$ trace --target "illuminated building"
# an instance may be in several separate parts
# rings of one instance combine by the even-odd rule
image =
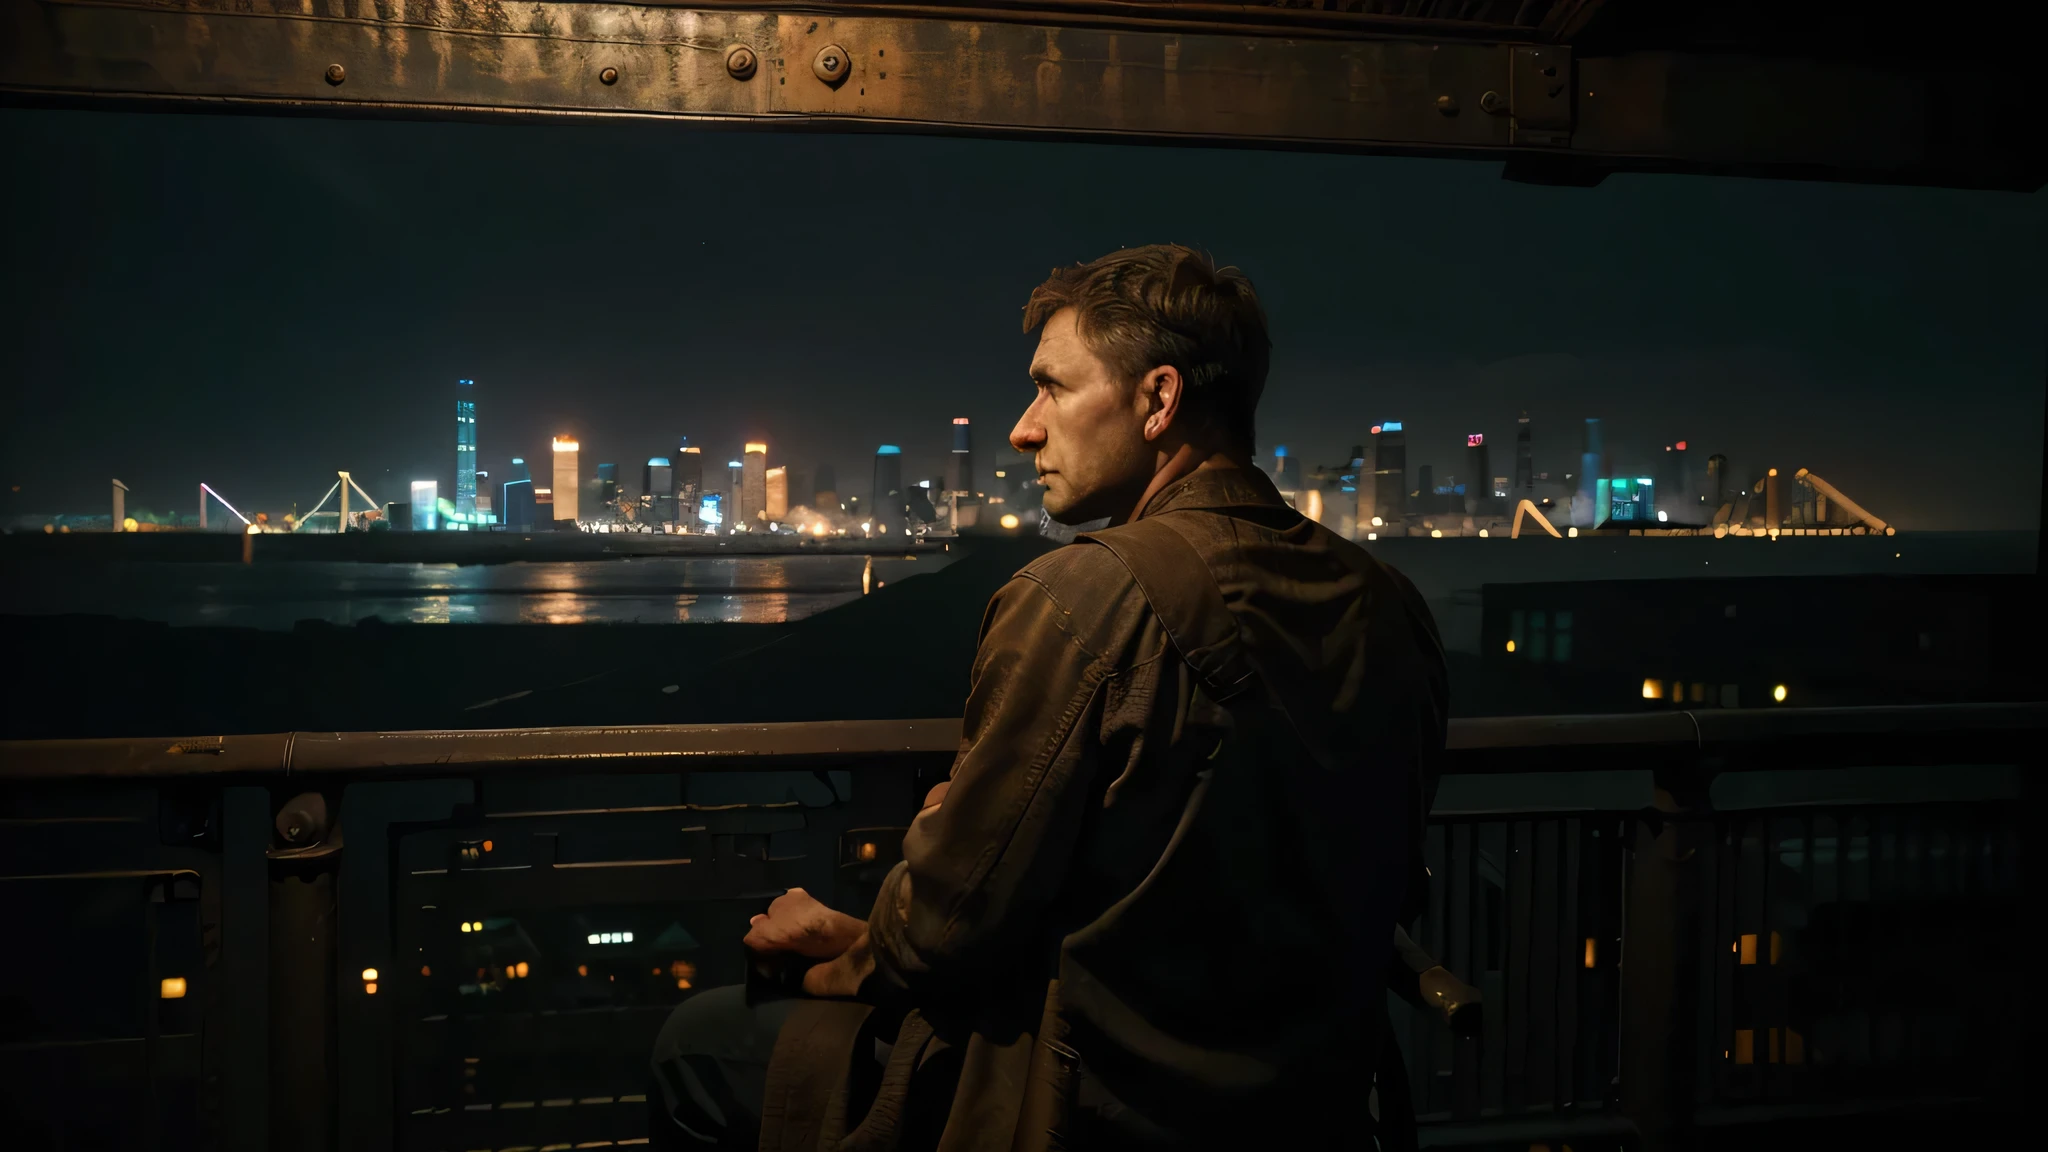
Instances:
[[[1297,486],[1298,477],[1295,468],[1291,466],[1288,449],[1283,445],[1276,445],[1274,452],[1274,463],[1270,476],[1276,488],[1283,497],[1291,498]]]
[[[490,472],[479,469],[475,474],[477,489],[475,499],[475,522],[479,524],[492,524],[498,522],[494,515],[495,507]]]
[[[905,495],[903,487],[900,446],[884,444],[878,447],[874,460],[872,494],[868,511],[873,532],[879,534],[902,530],[904,521]]]
[[[1403,424],[1398,421],[1386,421],[1371,428],[1374,495],[1372,515],[1381,518],[1383,522],[1399,519],[1405,514],[1408,490],[1405,467],[1405,433]]]
[[[1490,503],[1487,498],[1491,476],[1489,450],[1483,434],[1468,434],[1466,443],[1467,477],[1463,502],[1463,511],[1469,515],[1478,513]]]
[[[770,519],[768,502],[765,457],[767,445],[761,442],[750,442],[745,445],[743,457],[742,502],[747,523],[766,522]]]
[[[1587,418],[1584,425],[1584,437],[1578,479],[1578,491],[1573,502],[1572,525],[1580,527],[1593,527],[1605,518],[1606,506],[1603,489],[1606,483],[1607,472],[1601,421],[1597,418]]]
[[[765,497],[764,506],[764,518],[773,524],[788,518],[788,478],[786,466],[766,469],[764,480]]]
[[[614,505],[618,497],[617,467],[616,463],[601,463],[597,468],[598,486],[598,498],[601,506],[608,508]]]
[[[415,480],[410,484],[411,526],[414,531],[435,531],[438,527],[438,482],[433,480]]]
[[[458,381],[457,415],[458,437],[455,473],[455,514],[467,520],[474,519],[477,511],[476,453],[477,449],[476,409],[473,393],[474,380],[463,379]]]
[[[555,437],[552,442],[553,455],[552,486],[553,505],[551,519],[558,521],[576,521],[580,519],[578,498],[580,482],[579,458],[580,444],[574,439]]]
[[[551,530],[554,526],[554,507],[552,489],[536,487],[532,489],[535,506],[532,527],[539,530]]]
[[[1606,486],[1609,504],[1603,520],[1616,526],[1641,527],[1657,524],[1655,502],[1655,481],[1648,477],[1630,478],[1618,477],[1600,482]]]
[[[969,493],[975,491],[973,471],[970,422],[967,417],[953,418],[952,450],[947,460],[943,491]]]
[[[651,519],[657,523],[666,523],[674,520],[676,509],[674,483],[674,470],[668,457],[651,457],[646,463],[643,474],[643,492]]]
[[[743,523],[747,515],[744,498],[743,483],[744,461],[733,460],[728,462],[728,483],[726,491],[726,499],[722,502],[720,510],[724,522],[729,528],[736,529]]]
[[[702,454],[699,448],[688,445],[686,438],[677,455],[673,477],[673,487],[679,520],[686,525],[695,521],[699,500],[704,493]]]
[[[1517,495],[1525,497],[1533,490],[1534,481],[1532,434],[1529,415],[1525,412],[1518,418],[1516,436],[1516,456],[1514,488]]]
[[[697,513],[698,523],[707,531],[716,531],[723,522],[722,499],[718,493],[707,493],[700,498]]]
[[[510,477],[501,488],[502,520],[509,528],[522,531],[531,530],[535,517],[535,494],[529,471],[523,458],[516,457],[511,460],[512,467]]]
[[[1696,519],[1693,506],[1699,502],[1692,497],[1687,452],[1687,441],[1680,440],[1666,446],[1656,478],[1657,490],[1662,494],[1664,507],[1680,520],[1693,523]]]
[[[813,481],[813,490],[811,494],[812,507],[822,511],[836,510],[840,503],[836,483],[836,473],[830,464],[822,464],[815,471]]]

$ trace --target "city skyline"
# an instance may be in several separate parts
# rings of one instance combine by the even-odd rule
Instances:
[[[1334,463],[1381,418],[1406,421],[1410,467],[1456,473],[1468,433],[1499,443],[1499,472],[1523,410],[1536,426],[1535,469],[1557,471],[1575,421],[1601,415],[1624,471],[1678,438],[1727,454],[1736,470],[1812,467],[1903,528],[2032,528],[2037,522],[2043,363],[2042,196],[1641,176],[1580,190],[1505,184],[1488,164],[886,138],[856,140],[450,125],[369,126],[234,118],[89,116],[7,110],[0,131],[30,178],[8,187],[13,377],[4,416],[10,512],[101,509],[109,476],[129,484],[131,505],[184,512],[203,481],[246,509],[308,508],[344,469],[386,502],[430,475],[454,495],[444,428],[448,380],[471,379],[488,399],[477,469],[502,477],[515,454],[539,462],[556,434],[628,470],[687,435],[723,462],[750,440],[776,444],[780,462],[865,480],[876,444],[900,444],[907,478],[943,475],[954,415],[979,425],[981,455],[992,458],[1031,395],[1018,307],[1049,268],[1131,243],[1185,240],[1247,269],[1272,315],[1275,351],[1257,445]],[[821,163],[844,168],[834,214],[881,238],[818,276],[802,270],[797,240],[763,239],[749,223],[801,212],[801,177]],[[577,228],[525,226],[536,202],[558,219],[663,219],[654,261],[612,261]],[[1311,237],[1295,220],[1244,208],[1271,186],[1358,193],[1369,209]],[[349,205],[462,203],[468,228],[437,227],[434,213],[372,212],[373,229]],[[1529,216],[1565,239],[1446,223]],[[1162,179],[1204,189],[1165,200],[1144,191]],[[1998,499],[1952,499],[1963,475]],[[748,179],[703,182],[704,164]]]

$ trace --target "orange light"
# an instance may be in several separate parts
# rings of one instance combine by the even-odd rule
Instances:
[[[692,980],[697,973],[694,965],[682,960],[677,960],[670,965],[670,975],[680,981]]]
[[[1506,642],[1505,649],[1508,653],[1512,653],[1516,651],[1517,646],[1515,641],[1511,639]]]
[[[587,965],[578,965],[577,970],[578,977],[588,977],[588,970]]]
[[[431,967],[423,965],[420,971],[421,977],[431,977]]]
[[[377,969],[373,968],[365,968],[361,974],[361,979],[366,982],[374,982],[378,980],[379,976]]]
[[[767,447],[766,443],[758,442],[747,442],[744,447],[745,454],[765,454]]]
[[[1595,938],[1588,937],[1584,939],[1583,960],[1583,967],[1587,969],[1595,968],[1597,951]]]
[[[160,980],[160,999],[177,999],[184,998],[187,993],[187,983],[183,977],[171,977]]]
[[[1664,693],[1662,681],[1654,679],[1644,679],[1641,690],[1642,698],[1650,700],[1662,699]]]
[[[1739,964],[1746,966],[1757,964],[1757,936],[1753,934],[1742,934],[1739,939]]]
[[[687,990],[692,987],[691,982],[686,979],[678,979],[676,985],[679,990]]]
[[[1734,1062],[1739,1065],[1754,1064],[1754,1034],[1752,1030],[1743,1029],[1735,1031],[1734,1046]]]
[[[525,961],[521,961],[516,964],[516,975],[520,978],[524,978],[528,976],[529,970],[529,964]]]
[[[871,861],[875,859],[878,851],[877,846],[874,842],[862,842],[857,849],[857,858],[862,861]]]
[[[378,984],[374,982],[365,982],[364,989],[366,994],[375,995],[378,990]]]
[[[1782,952],[1782,939],[1779,933],[1775,930],[1770,933],[1769,940],[1769,963],[1774,966],[1780,963]]]
[[[487,853],[493,851],[494,846],[492,841],[487,839],[482,844],[482,850]]]

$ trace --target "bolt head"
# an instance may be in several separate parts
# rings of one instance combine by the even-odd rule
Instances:
[[[758,67],[758,59],[752,49],[744,45],[736,45],[727,52],[726,59],[726,66],[730,75],[736,79],[745,80],[754,75]]]
[[[850,57],[844,48],[833,43],[821,49],[814,58],[813,67],[814,74],[822,81],[830,85],[836,85],[842,82],[850,72]]]
[[[340,64],[336,63],[328,66],[325,70],[325,79],[331,85],[340,85],[346,78],[346,69]]]
[[[606,67],[599,73],[599,78],[604,85],[612,85],[616,83],[619,77],[619,73],[617,69],[612,67]]]
[[[1459,110],[1458,100],[1447,94],[1438,96],[1436,103],[1438,110],[1446,116],[1456,115]]]

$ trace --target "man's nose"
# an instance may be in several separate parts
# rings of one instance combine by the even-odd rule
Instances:
[[[1035,452],[1044,444],[1046,438],[1043,424],[1035,416],[1036,403],[1022,415],[1009,436],[1010,446],[1020,454]]]

